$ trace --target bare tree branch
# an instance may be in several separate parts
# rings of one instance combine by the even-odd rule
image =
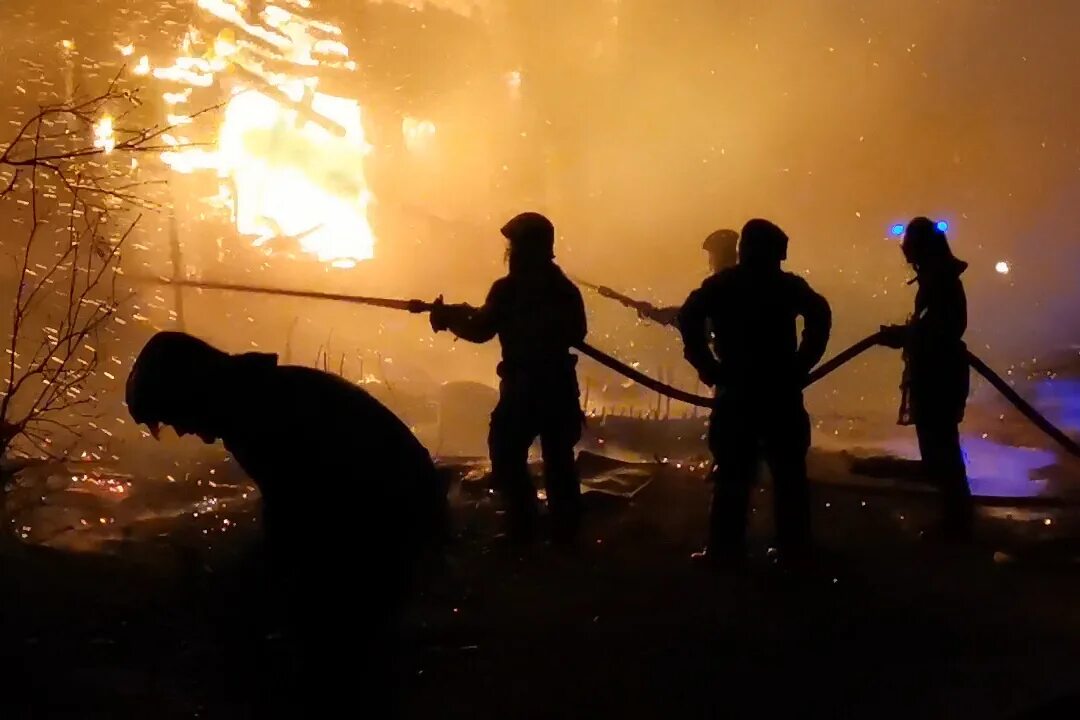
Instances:
[[[156,209],[161,206],[136,191],[143,183],[117,184],[123,175],[116,170],[119,163],[110,162],[118,156],[132,156],[138,154],[157,154],[207,145],[203,143],[174,143],[168,135],[181,126],[177,124],[159,124],[140,128],[112,126],[109,144],[93,137],[95,128],[105,117],[125,119],[142,104],[137,93],[119,89],[119,75],[112,80],[105,92],[95,97],[64,104],[41,105],[35,114],[26,120],[0,154],[0,168],[9,167],[14,171],[12,177],[0,194],[0,198],[13,191],[23,177],[21,170],[43,169],[70,193],[81,192],[83,205],[99,207],[111,200],[118,203]],[[187,116],[184,125],[218,110],[222,104],[204,108]],[[65,132],[51,132],[55,125],[65,125]]]
[[[177,126],[132,127],[131,116],[141,103],[136,94],[120,89],[117,75],[101,95],[64,104],[43,105],[21,125],[10,142],[0,145],[0,201],[14,200],[27,228],[15,255],[16,282],[8,298],[0,296],[0,303],[10,301],[10,326],[6,344],[7,362],[0,365],[0,458],[17,447],[20,452],[58,457],[57,435],[78,439],[82,423],[98,400],[92,390],[106,354],[100,348],[115,332],[112,321],[131,296],[122,294],[117,285],[121,255],[141,217],[130,212],[137,207],[158,208],[146,188],[163,183],[160,179],[144,180],[129,156],[186,148],[166,135]],[[212,107],[189,116],[193,119],[217,109]]]

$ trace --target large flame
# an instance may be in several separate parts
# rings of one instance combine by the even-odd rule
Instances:
[[[372,197],[365,181],[362,162],[370,150],[364,135],[359,102],[318,92],[319,70],[350,71],[356,67],[335,26],[303,17],[294,11],[310,7],[308,0],[278,0],[278,4],[266,3],[254,19],[244,0],[199,0],[198,7],[229,25],[208,41],[196,28],[187,34],[182,55],[172,66],[152,68],[153,77],[185,87],[164,93],[169,125],[178,127],[163,140],[178,147],[162,157],[176,172],[215,171],[220,186],[214,199],[231,211],[239,232],[269,250],[275,240],[287,239],[324,262],[343,268],[374,256],[374,236],[366,214]],[[182,147],[189,140],[178,133],[191,119],[178,108],[190,102],[194,89],[227,85],[229,94],[214,148]],[[149,68],[144,57],[134,71],[145,75]]]

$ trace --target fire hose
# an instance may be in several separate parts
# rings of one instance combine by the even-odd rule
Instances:
[[[228,291],[335,301],[401,310],[416,314],[429,312],[440,304],[417,300],[408,300],[261,287],[206,281],[176,280],[164,278],[134,277],[134,281],[160,285],[171,285],[196,289]],[[1073,456],[1080,457],[1080,444],[1051,422],[1018,394],[1009,384],[969,350],[966,356],[971,367],[982,376],[1033,424]],[[713,398],[693,394],[657,380],[583,341],[573,346],[575,350],[604,366],[649,389],[676,400],[700,407],[711,408],[715,402]],[[881,344],[881,332],[876,332],[864,338],[818,366],[809,374],[804,388],[830,374],[871,348]]]
[[[579,343],[574,349],[616,372],[658,393],[689,404],[710,409],[714,404],[714,398],[696,395],[656,380],[615,358],[585,343]],[[878,344],[880,334],[876,333],[853,345],[816,368],[809,375],[804,387],[808,386],[821,379],[872,347]]]

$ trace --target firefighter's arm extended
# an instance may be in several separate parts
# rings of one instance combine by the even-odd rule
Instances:
[[[820,362],[825,353],[831,332],[832,316],[830,305],[824,297],[812,289],[807,284],[802,294],[800,312],[804,320],[804,327],[798,352],[800,368],[808,372]]]
[[[681,307],[658,307],[649,302],[637,300],[605,286],[597,286],[597,292],[602,296],[614,300],[627,307],[636,311],[639,318],[646,319],[659,324],[673,327],[677,326],[678,318]]]
[[[711,387],[716,386],[720,378],[720,364],[710,348],[707,327],[708,312],[707,285],[692,292],[678,313],[677,326],[681,333],[684,345],[684,355],[688,362],[694,367],[703,383]]]
[[[880,327],[880,341],[881,345],[894,349],[901,349],[905,347],[910,333],[910,326],[905,324],[903,325],[884,325]]]
[[[431,327],[436,333],[447,329],[457,337],[473,343],[485,343],[494,338],[498,330],[493,299],[494,292],[493,288],[483,306],[478,308],[465,304],[448,305],[442,302],[441,296],[432,306],[430,312]]]
[[[658,307],[644,302],[645,307],[638,310],[639,317],[646,319],[661,325],[672,327],[677,327],[681,309],[680,307]]]
[[[643,301],[640,301],[619,292],[607,286],[595,286],[596,291],[603,297],[614,300],[625,307],[635,310],[640,317],[646,317],[650,311],[656,310],[655,306]]]

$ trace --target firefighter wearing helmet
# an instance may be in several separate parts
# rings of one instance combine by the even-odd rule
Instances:
[[[708,255],[710,272],[714,274],[736,265],[738,256],[737,252],[739,237],[738,231],[729,229],[720,229],[708,235],[704,241],[702,246]]]
[[[705,384],[716,388],[716,398],[710,422],[709,443],[714,458],[713,489],[707,550],[695,557],[723,564],[745,561],[748,505],[760,458],[769,464],[774,484],[776,532],[782,558],[802,562],[810,545],[810,512],[806,460],[810,439],[810,422],[801,395],[809,372],[824,355],[831,328],[830,306],[804,279],[781,269],[787,254],[788,237],[778,226],[766,220],[753,219],[745,224],[739,241],[737,265],[713,275],[688,297],[678,318],[687,357]],[[799,316],[805,321],[800,343],[795,324]]]
[[[498,338],[503,356],[497,370],[500,380],[500,399],[491,417],[488,443],[494,480],[506,504],[509,537],[516,542],[529,542],[535,535],[538,498],[527,469],[528,451],[536,437],[540,437],[553,540],[571,543],[576,537],[580,521],[580,484],[576,469],[574,447],[580,439],[583,420],[576,374],[576,358],[569,350],[586,338],[587,325],[582,294],[554,262],[554,226],[540,213],[526,212],[513,217],[500,231],[507,241],[508,274],[493,284],[482,307],[436,304],[430,315],[433,331],[448,330],[457,337],[479,344]]]
[[[735,230],[721,229],[707,235],[701,247],[707,253],[710,272],[714,274],[735,265],[737,261],[737,246],[739,235]],[[681,306],[659,307],[647,302],[634,300],[621,295],[607,288],[600,288],[601,294],[620,301],[637,310],[638,316],[664,326],[676,327]]]
[[[972,532],[974,510],[959,434],[959,425],[964,416],[971,381],[964,334],[967,326],[967,301],[961,277],[968,265],[953,255],[945,231],[935,222],[925,217],[916,217],[906,226],[901,247],[905,260],[915,269],[917,288],[912,316],[907,324],[882,327],[883,344],[903,351],[904,363],[900,424],[915,426],[924,471],[940,487],[943,506],[940,534],[947,540],[967,540]]]

